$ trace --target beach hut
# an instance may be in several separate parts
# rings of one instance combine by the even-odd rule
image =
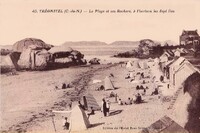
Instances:
[[[154,61],[154,65],[158,65],[160,61],[160,59],[159,58],[155,58]]]
[[[90,127],[90,123],[88,119],[86,114],[83,109],[80,108],[79,105],[76,105],[72,110],[70,120],[70,129],[73,133],[74,130],[74,132],[77,131],[81,131],[85,130]]]
[[[175,70],[176,72],[179,68],[180,70],[180,68],[183,64],[187,62],[188,64],[188,61],[183,57],[178,57],[180,58],[176,59],[169,64],[168,65],[167,67],[169,68],[167,68],[169,73],[168,76],[169,74],[169,79],[170,85],[171,87],[175,87]]]
[[[170,56],[172,56],[166,51],[159,57],[161,64],[163,62],[167,62],[168,61]]]
[[[181,87],[182,83],[184,83],[185,80],[191,75],[197,71],[198,71],[191,63],[187,61],[188,62],[185,62],[175,71],[174,76],[174,80],[173,85],[177,88]]]
[[[104,80],[104,84],[105,90],[114,90],[114,86],[112,82],[108,76],[106,76],[106,78]]]
[[[177,57],[180,57],[181,55],[181,53],[179,49],[177,49],[174,51],[174,55]]]
[[[165,116],[163,117],[154,123],[152,124],[148,127],[142,130],[140,133],[171,133],[169,132],[178,133],[189,133],[189,132],[174,121],[170,118],[167,116]]]
[[[168,80],[169,78],[169,67],[175,60],[176,59],[169,61],[165,63],[165,66],[163,66],[164,77],[165,75]]]

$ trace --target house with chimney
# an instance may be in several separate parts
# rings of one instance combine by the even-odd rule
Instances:
[[[180,45],[190,45],[194,47],[197,45],[200,45],[200,37],[197,30],[189,30],[191,31],[187,30],[183,30],[182,34],[180,36]]]

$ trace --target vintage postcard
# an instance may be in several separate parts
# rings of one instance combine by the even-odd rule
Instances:
[[[118,132],[143,133],[200,133],[200,5],[200,0],[106,0],[61,0],[57,1],[53,0],[0,0],[0,41],[1,55],[0,66],[1,70],[0,81],[0,132],[5,133],[15,132],[40,133],[77,133],[81,132],[102,133]]]

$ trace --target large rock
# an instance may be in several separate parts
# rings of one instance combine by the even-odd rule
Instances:
[[[35,70],[45,70],[48,66],[49,61],[50,63],[51,58],[51,54],[47,51],[43,49],[44,50],[33,50],[29,48],[30,49],[25,49],[21,54],[20,58],[18,62],[18,64],[20,68],[20,69]]]
[[[15,68],[15,67],[10,56],[11,55],[7,55],[5,56],[1,56],[0,64],[1,72],[2,73],[10,72],[16,69]]]
[[[24,48],[25,49],[29,49],[40,50],[44,49],[48,50],[51,49],[52,45],[47,44],[43,41],[39,39],[33,38],[28,38],[21,40],[17,42],[13,45],[13,51],[22,52]]]
[[[31,67],[31,54],[32,50],[30,49],[24,49],[20,56],[20,58],[18,62],[18,64],[21,70],[22,69],[30,69]]]
[[[68,47],[57,46],[52,48],[48,51],[53,55],[54,58],[63,58],[68,57],[73,50],[72,48]]]
[[[77,51],[78,50],[74,50],[71,52],[71,56],[72,54],[75,58],[76,59],[80,59],[84,57],[83,53],[82,55],[81,52]]]
[[[99,60],[100,62],[100,59],[96,58],[94,58],[90,60],[89,63],[92,64],[100,64]]]
[[[45,70],[48,66],[48,64],[51,59],[51,54],[47,51],[43,49],[43,50],[36,53],[35,56],[35,67],[34,65],[32,69],[39,70]]]
[[[80,52],[76,50],[73,50],[72,48],[64,46],[57,46],[52,48],[48,51],[52,54],[54,61],[53,67],[55,68],[56,67],[66,67],[74,65],[80,65],[85,64],[88,62],[82,58],[85,56]]]

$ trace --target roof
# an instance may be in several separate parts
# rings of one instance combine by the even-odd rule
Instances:
[[[163,117],[154,123],[152,124],[148,127],[142,130],[141,133],[171,133],[169,132],[178,133],[189,133],[189,132],[174,121],[170,118],[167,116],[165,116]]]
[[[174,58],[174,60],[173,60],[166,65],[166,67],[170,67],[172,63],[173,64],[178,58]]]
[[[199,36],[199,33],[198,35],[197,30],[186,30],[188,31],[184,30],[183,29],[182,36],[185,35],[190,35]]]
[[[184,57],[180,57],[173,62],[172,63],[170,66],[180,66],[186,59]]]
[[[166,51],[170,56],[174,56],[174,54],[172,50],[166,50]]]
[[[160,56],[164,56],[165,55],[169,57],[170,56],[172,56],[166,51]]]
[[[196,69],[189,61],[185,63],[184,63],[180,66],[181,67],[177,69],[176,72],[178,72],[181,68],[182,70],[183,66],[187,65],[189,68],[195,72],[196,71],[198,71],[197,67]]]
[[[187,54],[188,52],[188,50],[187,49],[183,49],[183,52]]]

